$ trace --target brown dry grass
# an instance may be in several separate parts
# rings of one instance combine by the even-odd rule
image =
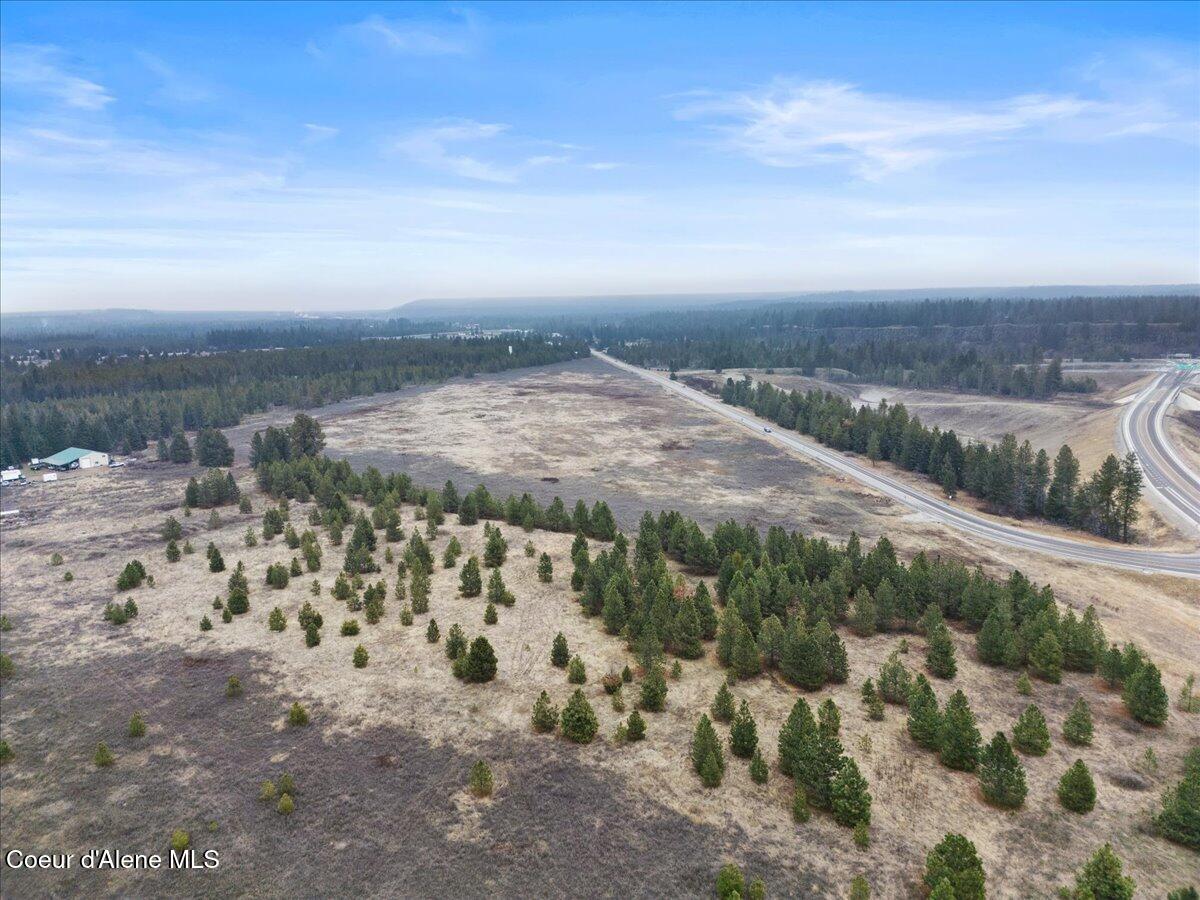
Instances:
[[[686,766],[686,746],[697,715],[708,705],[723,675],[711,659],[685,663],[682,681],[672,682],[667,712],[649,715],[648,740],[620,749],[607,743],[619,719],[598,684],[601,674],[631,661],[622,644],[580,614],[566,583],[570,537],[504,527],[511,551],[502,573],[519,600],[493,627],[482,625],[483,600],[457,598],[457,571],[435,570],[430,611],[444,633],[456,621],[471,635],[487,633],[501,660],[496,682],[472,687],[453,680],[441,646],[425,642],[425,615],[409,628],[399,625],[399,604],[389,596],[386,618],[375,627],[341,608],[328,594],[342,554],[322,539],[326,555],[318,606],[327,620],[319,648],[306,649],[294,613],[309,597],[310,574],[275,592],[261,583],[267,564],[292,557],[280,539],[248,549],[241,541],[247,523],[258,525],[264,500],[257,496],[254,517],[223,511],[227,523],[215,533],[202,528],[203,515],[184,520],[197,553],[172,566],[165,562],[154,532],[181,493],[182,477],[167,466],[149,466],[61,484],[26,503],[29,519],[4,528],[4,610],[18,625],[7,643],[20,665],[48,678],[114,656],[117,644],[134,639],[141,653],[196,659],[254,654],[257,677],[280,694],[273,722],[279,741],[288,742],[283,716],[286,699],[299,696],[315,711],[314,726],[328,743],[353,742],[384,725],[417,732],[463,756],[515,736],[528,744],[520,755],[536,755],[558,745],[557,738],[528,738],[528,718],[536,693],[545,688],[559,705],[571,694],[563,672],[548,664],[549,642],[560,629],[589,667],[588,692],[606,739],[578,753],[576,766],[592,767],[658,808],[717,833],[740,834],[734,858],[754,850],[780,869],[780,893],[802,872],[841,892],[854,874],[866,870],[880,897],[911,893],[924,851],[948,830],[963,831],[975,840],[987,864],[994,896],[1046,895],[1103,840],[1112,841],[1143,889],[1159,893],[1183,883],[1195,869],[1193,856],[1144,832],[1159,789],[1175,776],[1183,753],[1200,735],[1196,719],[1174,715],[1166,730],[1147,730],[1132,725],[1116,698],[1089,679],[1071,676],[1062,687],[1037,686],[1034,697],[1050,720],[1056,743],[1047,758],[1028,760],[1031,799],[1020,813],[1002,813],[983,806],[973,777],[950,773],[909,743],[899,711],[891,707],[883,724],[866,721],[858,702],[858,687],[901,638],[846,639],[851,665],[850,683],[811,695],[810,703],[832,696],[843,710],[843,741],[871,781],[874,798],[873,849],[867,857],[824,815],[799,828],[789,819],[787,782],[776,773],[765,788],[752,785],[742,762],[730,759],[729,776],[719,791],[705,792]],[[1178,673],[1182,654],[1196,646],[1195,598],[1177,582],[1079,571],[1064,580],[1067,603],[1097,599],[1111,631],[1139,636]],[[961,686],[972,699],[985,735],[1010,727],[1024,702],[1013,690],[1013,677],[974,664],[968,638],[957,637],[961,672],[953,684],[937,684],[939,696]],[[622,490],[643,484],[639,468],[678,451],[655,451],[660,435],[628,433],[649,415],[634,402],[635,413],[608,414],[618,440],[586,457],[556,462],[562,474],[613,465],[609,452],[634,469]],[[243,559],[252,583],[252,612],[224,626],[210,607],[229,574],[208,574],[202,549],[212,538],[231,566]],[[100,620],[118,570],[133,555],[144,559],[158,586],[133,592],[142,610],[136,621],[118,631]],[[43,808],[49,842],[81,814],[49,783],[6,783],[6,811]],[[767,677],[734,689],[751,703],[771,760],[778,730],[798,692]],[[1101,798],[1096,812],[1082,819],[1061,811],[1053,799],[1053,784],[1077,754],[1096,774]],[[1058,740],[1063,715],[1077,692],[1087,696],[1097,717],[1097,745],[1077,753]],[[443,824],[452,843],[480,846],[486,831],[479,807],[455,801],[456,815]],[[887,510],[882,517],[905,551],[920,542],[967,555],[962,542],[932,543],[929,528]],[[1166,643],[1143,631],[1148,596],[1162,610],[1179,608]],[[542,585],[521,549],[528,538],[555,560],[555,583]],[[534,404],[489,402],[490,428],[503,430]],[[1129,777],[1133,761],[1150,746],[1162,761],[1162,774],[1149,782]],[[39,710],[4,706],[5,735],[36,727]],[[469,553],[481,551],[482,528],[443,527],[435,552],[455,533]],[[170,704],[171,684],[144,686],[130,704]],[[516,760],[496,769],[500,795],[526,775]],[[45,561],[58,549],[77,578],[67,586]],[[275,604],[288,612],[288,630],[271,634],[265,620]],[[87,746],[91,738],[72,729],[52,737],[66,747]],[[353,669],[350,652],[360,640],[372,655],[367,669]],[[338,637],[341,620],[353,616],[364,625],[359,638]],[[198,780],[219,760],[196,759],[184,763]],[[687,473],[666,473],[680,492],[697,489]],[[1033,577],[1064,576],[1060,566],[1029,566]],[[477,439],[473,423],[454,422],[461,441]],[[911,637],[910,665],[919,666],[923,641]],[[201,634],[196,624],[204,613],[214,618],[214,631]],[[427,402],[445,409],[447,394],[433,390]],[[308,509],[293,503],[293,520],[301,527]],[[479,448],[483,461],[496,460],[494,448]],[[522,464],[541,466],[548,461],[534,454]],[[1129,591],[1093,596],[1116,584]],[[413,510],[404,509],[406,528],[414,525]],[[445,422],[416,415],[404,421]],[[686,434],[705,435],[705,424]],[[122,766],[143,764],[133,755]]]

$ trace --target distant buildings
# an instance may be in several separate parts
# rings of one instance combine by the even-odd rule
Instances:
[[[76,469],[85,469],[109,465],[110,459],[108,453],[75,447],[69,447],[48,457],[31,461],[31,468],[36,470],[46,468],[58,471],[64,471]]]

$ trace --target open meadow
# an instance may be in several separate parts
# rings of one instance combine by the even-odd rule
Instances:
[[[826,813],[798,825],[791,814],[791,781],[775,768],[778,734],[800,692],[773,672],[732,685],[733,696],[750,704],[771,775],[764,786],[751,781],[745,761],[728,756],[722,786],[706,791],[687,760],[693,728],[726,677],[711,642],[669,682],[665,711],[645,713],[646,740],[625,744],[613,738],[621,720],[599,680],[629,665],[638,677],[624,691],[630,710],[643,677],[626,643],[583,614],[570,584],[572,535],[500,524],[510,550],[500,571],[516,602],[485,626],[483,598],[458,596],[463,561],[484,552],[483,524],[461,525],[451,513],[430,545],[435,559],[428,612],[402,625],[395,565],[383,565],[385,613],[353,638],[338,634],[343,619],[364,617],[330,595],[344,552],[317,526],[324,565],[276,590],[264,583],[267,567],[298,555],[278,538],[245,546],[269,505],[245,465],[247,437],[265,418],[230,433],[239,451],[234,473],[254,512],[223,506],[213,529],[203,509],[186,518],[181,503],[190,467],[158,463],[81,474],[5,497],[22,511],[2,528],[5,645],[17,671],[3,682],[4,734],[17,756],[1,770],[5,846],[167,847],[174,829],[188,830],[193,847],[221,850],[221,868],[195,874],[130,872],[6,873],[2,896],[96,892],[163,897],[183,889],[208,895],[401,895],[660,896],[707,893],[720,863],[731,860],[765,881],[770,896],[844,896],[853,876],[864,874],[879,897],[917,895],[925,854],[947,831],[966,833],[980,849],[992,897],[1049,896],[1107,839],[1148,897],[1195,879],[1195,853],[1155,836],[1150,823],[1162,790],[1178,780],[1184,754],[1200,740],[1200,718],[1175,712],[1161,729],[1138,724],[1097,677],[1067,672],[1058,686],[1034,680],[1031,697],[1018,695],[1016,674],[979,663],[971,634],[951,628],[959,669],[953,681],[931,680],[942,703],[958,688],[968,695],[985,742],[1034,701],[1048,721],[1052,745],[1044,756],[1022,756],[1030,789],[1024,808],[1007,812],[985,804],[975,775],[949,771],[907,736],[904,708],[888,704],[882,722],[868,719],[858,691],[895,649],[911,672],[924,671],[926,639],[917,633],[859,637],[842,628],[849,678],[805,695],[813,706],[832,698],[841,710],[841,742],[871,786],[871,846],[862,851]],[[729,518],[765,530],[775,524],[842,544],[855,529],[868,547],[886,533],[905,562],[922,549],[1004,577],[1016,566],[1075,611],[1094,605],[1111,640],[1136,639],[1159,664],[1171,699],[1195,666],[1200,609],[1193,582],[1075,566],[971,542],[855,485],[681,405],[596,361],[451,382],[318,411],[330,455],[438,487],[451,477],[462,492],[483,481],[496,497],[528,490],[539,502],[604,499],[632,543],[642,511],[676,509],[708,529]],[[561,708],[575,689],[549,656],[559,631],[587,668],[583,690],[598,718],[598,738],[586,747],[532,731],[529,718],[540,690]],[[499,660],[495,681],[471,685],[454,678],[443,646],[455,622],[472,638],[486,634]],[[1076,757],[1085,760],[1097,782],[1097,808],[1085,817],[1064,810],[1054,798],[1056,781]],[[226,624],[213,605],[239,561],[250,582],[250,611]],[[1063,720],[1078,697],[1086,698],[1096,722],[1092,746],[1073,748],[1062,740]],[[295,812],[285,817],[259,798],[260,784],[285,772],[295,778]],[[196,552],[170,564],[159,531],[167,515],[175,515]],[[480,757],[492,766],[496,790],[488,800],[467,792],[468,769]],[[116,576],[135,557],[154,578],[154,586],[117,593]],[[296,616],[307,601],[325,618],[321,642],[309,648]],[[105,603],[135,598],[139,615],[119,627],[103,620]],[[552,560],[553,581],[540,581],[525,542]],[[289,514],[297,530],[305,529],[314,504],[292,501]],[[203,550],[210,540],[221,550],[227,571],[211,574]],[[111,768],[92,765],[96,742],[105,740],[117,759]],[[299,700],[312,718],[306,727],[288,727],[288,708]],[[425,530],[415,506],[400,511],[403,531]],[[466,551],[449,570],[440,558],[453,537]],[[125,734],[134,711],[146,718],[144,738]],[[274,606],[287,617],[285,631],[267,627]],[[370,656],[364,669],[351,663],[360,642]],[[229,676],[239,677],[244,694],[226,697]],[[438,643],[426,640],[431,617],[441,629]],[[672,562],[691,590],[698,576]]]

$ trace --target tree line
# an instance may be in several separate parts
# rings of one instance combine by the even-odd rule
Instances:
[[[918,417],[909,415],[903,403],[855,406],[849,399],[827,391],[785,391],[765,381],[755,382],[748,376],[740,380],[727,378],[720,395],[724,402],[747,408],[782,427],[811,436],[830,447],[868,457],[873,463],[883,460],[929,477],[952,499],[960,489],[984,501],[992,511],[1019,518],[1039,517],[1123,542],[1129,541],[1137,518],[1143,477],[1133,453],[1122,460],[1111,454],[1089,478],[1081,479],[1079,463],[1069,445],[1062,445],[1052,464],[1045,450],[1034,451],[1028,440],[1018,444],[1016,437],[1008,433],[996,444],[973,441],[964,444],[954,431],[924,426]]]
[[[812,377],[820,369],[842,370],[850,378],[899,386],[938,388],[1025,397],[1049,397],[1061,392],[1094,392],[1095,380],[1063,376],[1060,363],[1043,361],[1071,357],[1106,360],[1193,351],[1200,342],[1200,298],[1169,296],[1129,298],[1077,298],[1058,300],[935,300],[876,303],[782,303],[746,309],[696,311],[687,315],[656,313],[591,323],[581,332],[630,363],[673,369],[792,368]]]
[[[583,343],[567,340],[548,341],[539,336],[503,338],[359,341],[313,348],[110,361],[57,361],[46,366],[5,370],[0,417],[0,465],[17,465],[33,457],[44,457],[72,445],[108,452],[131,452],[146,449],[149,440],[172,436],[175,431],[236,426],[243,415],[280,406],[309,408],[352,397],[401,389],[408,385],[569,360],[587,353]]]

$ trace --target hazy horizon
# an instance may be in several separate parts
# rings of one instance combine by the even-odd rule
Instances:
[[[390,312],[402,317],[411,311],[418,318],[433,318],[443,306],[447,315],[462,314],[470,308],[483,315],[513,310],[530,313],[540,307],[568,313],[570,304],[619,304],[644,305],[645,309],[714,307],[727,305],[781,302],[828,302],[845,299],[871,301],[930,299],[1058,299],[1076,296],[1151,296],[1200,294],[1200,283],[1176,284],[1072,285],[993,285],[866,289],[851,288],[822,291],[712,292],[434,297],[424,297],[392,304],[341,309],[329,308],[298,309],[285,307],[270,309],[248,309],[232,306],[190,306],[186,307],[121,305],[52,309],[2,309],[2,315],[26,317],[108,313],[142,313],[192,315],[237,315],[243,317],[277,316],[281,317],[306,316],[325,318],[374,316]]]

